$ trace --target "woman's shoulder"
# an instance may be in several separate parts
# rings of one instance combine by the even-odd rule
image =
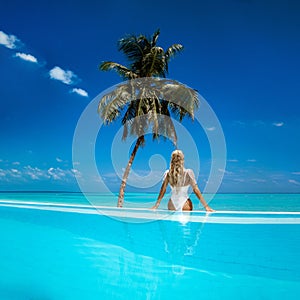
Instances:
[[[186,169],[186,171],[185,169],[187,176],[188,174],[187,179],[190,185],[194,187],[197,184],[196,181],[194,173],[192,169]]]
[[[168,175],[169,177],[169,170],[166,170],[163,175],[163,179],[165,179]]]
[[[191,169],[184,169],[184,173],[185,172],[189,174],[194,174],[193,170]]]
[[[184,172],[185,170],[185,174],[186,174],[192,179],[196,178],[195,177],[194,172],[192,169],[185,169]]]

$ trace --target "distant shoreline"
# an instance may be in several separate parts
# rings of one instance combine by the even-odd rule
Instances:
[[[0,191],[0,194],[9,193],[54,193],[52,194],[59,193],[66,193],[79,194],[83,194],[83,192],[79,191],[78,192],[74,191],[63,191],[65,190],[57,191],[37,190],[33,191],[29,190],[21,190],[23,191],[18,190],[16,191]],[[225,194],[251,194],[300,194],[300,192],[221,192],[219,193],[215,193],[220,195]],[[145,194],[143,193],[150,194],[158,194],[158,192],[126,192],[126,194]],[[88,192],[86,193],[93,194],[108,194],[110,193],[104,192]],[[113,194],[118,194],[118,192],[110,192]],[[211,193],[203,193],[206,194],[213,194]]]

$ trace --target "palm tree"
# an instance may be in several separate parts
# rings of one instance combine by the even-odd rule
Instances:
[[[133,161],[140,146],[144,146],[147,130],[151,129],[154,141],[160,137],[170,138],[176,146],[177,141],[177,137],[174,125],[171,119],[171,115],[175,116],[181,121],[186,116],[193,118],[195,109],[198,107],[199,101],[197,92],[173,80],[164,79],[168,73],[168,65],[171,58],[183,49],[182,44],[174,44],[165,51],[157,45],[157,40],[160,32],[157,30],[150,39],[143,35],[129,35],[119,40],[118,45],[118,50],[123,52],[130,63],[128,67],[122,65],[111,61],[102,62],[99,68],[103,71],[115,70],[126,82],[119,85],[112,91],[103,96],[100,100],[98,108],[98,112],[106,124],[112,123],[117,119],[121,117],[121,121],[123,126],[123,141],[127,138],[128,134],[138,136],[123,176],[119,192],[117,207],[123,207],[124,195],[127,180]]]

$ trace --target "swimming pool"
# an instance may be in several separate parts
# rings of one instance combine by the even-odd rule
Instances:
[[[300,294],[300,263],[298,258],[300,251],[300,213],[252,212],[237,213],[221,212],[207,215],[203,212],[181,213],[170,214],[163,210],[155,212],[144,209],[129,209],[102,208],[100,212],[84,204],[43,203],[36,201],[27,202],[9,199],[0,203],[1,246],[0,251],[0,299],[50,299],[235,299],[298,299]]]

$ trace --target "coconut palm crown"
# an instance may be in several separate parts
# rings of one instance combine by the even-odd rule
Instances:
[[[145,144],[145,135],[150,129],[154,140],[162,137],[171,139],[176,146],[177,141],[177,137],[174,125],[171,118],[173,116],[180,121],[186,116],[193,119],[195,110],[198,106],[199,102],[198,95],[196,91],[180,83],[173,80],[165,79],[169,70],[168,66],[170,59],[183,50],[182,44],[174,44],[165,50],[157,45],[157,41],[160,33],[158,29],[150,38],[143,35],[128,35],[118,41],[118,50],[124,53],[129,63],[127,67],[118,63],[110,61],[102,62],[99,68],[103,71],[115,70],[125,82],[119,85],[100,99],[98,111],[105,124],[109,124],[120,118],[123,126],[123,139],[127,138],[128,134],[136,136],[137,140],[124,173],[120,188],[117,207],[123,207],[124,195],[127,180],[131,167],[133,161],[139,147]]]

